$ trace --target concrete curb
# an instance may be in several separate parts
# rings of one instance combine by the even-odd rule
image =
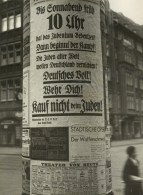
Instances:
[[[128,140],[114,141],[111,142],[111,147],[116,147],[123,146],[134,145],[139,144],[143,144],[143,138],[139,139],[134,139]]]

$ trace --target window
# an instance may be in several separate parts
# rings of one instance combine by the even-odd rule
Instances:
[[[8,91],[7,89],[8,95],[8,100],[14,100],[15,98],[15,94],[14,85],[14,81],[13,80],[9,80],[7,81]]]
[[[143,89],[143,79],[140,79],[139,86],[140,84],[140,89]]]
[[[139,111],[140,105],[139,99],[136,99],[136,111]]]
[[[135,46],[134,41],[131,36],[130,38],[129,35],[130,34],[124,34],[123,43],[123,44],[126,48],[133,49]]]
[[[119,58],[118,57],[118,53],[117,55],[118,51],[117,53],[117,48],[115,48],[115,59]]]
[[[134,97],[132,96],[127,96],[127,106],[128,110],[134,110],[135,106],[134,105]]]
[[[143,52],[143,47],[141,43],[137,43],[137,51],[141,52],[142,54]]]
[[[126,73],[126,84],[130,86],[133,86],[133,75],[130,73]]]
[[[7,17],[3,17],[2,20],[2,32],[7,31]]]
[[[0,85],[1,83],[1,101],[6,101],[7,99],[7,86],[6,81],[1,81]]]
[[[141,101],[141,111],[143,111],[143,98]]]
[[[13,64],[14,62],[14,49],[13,45],[9,45],[11,46],[8,46],[8,64]]]
[[[132,45],[130,41],[126,39],[123,39],[123,45],[130,48]]]
[[[109,101],[108,99],[109,103],[109,108],[112,108],[112,94],[109,94]]]
[[[21,16],[20,12],[14,12],[10,13],[6,15],[2,16],[2,24],[1,31],[4,32],[8,30],[11,30],[16,28],[20,28],[21,26]]]
[[[126,51],[125,54],[125,61],[129,62],[130,64],[132,62],[132,58],[130,53]]]
[[[138,59],[138,68],[141,70],[143,70],[143,59],[139,58]]]
[[[123,38],[123,33],[119,31],[118,34],[118,40],[122,40]]]
[[[111,70],[108,66],[107,71],[107,77],[108,81],[111,81]]]
[[[11,101],[15,100],[15,95],[17,91],[21,89],[21,79],[19,78],[15,78],[17,79],[12,79],[0,81],[0,101]]]
[[[132,39],[131,39],[125,38],[127,39],[123,39],[123,45],[128,48],[131,49],[135,48],[134,47],[134,43]]]
[[[120,95],[117,95],[117,106],[119,110],[121,107]]]
[[[16,79],[15,82],[15,88],[20,88],[21,84],[21,80],[20,79]]]
[[[21,61],[21,47],[20,43],[19,43],[15,45],[15,62],[18,63]]]
[[[135,58],[134,53],[133,53],[129,51],[125,50],[124,55],[124,60],[129,63],[131,64],[135,64]]]
[[[8,29],[10,30],[14,29],[14,15],[10,15],[8,18]]]
[[[15,43],[17,44],[6,45],[8,46],[2,46],[0,50],[1,50],[0,55],[1,60],[1,64],[2,66],[7,65],[13,64],[16,63],[20,63],[21,61],[21,44],[19,43]]]
[[[106,56],[109,57],[110,55],[110,48],[108,44],[106,46]]]
[[[138,88],[138,80],[139,79],[135,78],[135,88]]]
[[[119,73],[117,69],[116,71],[116,78],[117,84],[119,81]]]
[[[21,14],[20,13],[16,15],[15,18],[15,26],[16,28],[20,28],[21,26]]]
[[[6,65],[7,63],[7,48],[6,47],[2,47],[1,50],[1,65]]]

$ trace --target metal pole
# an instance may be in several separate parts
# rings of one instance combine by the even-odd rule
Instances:
[[[114,193],[112,191],[112,180],[111,161],[111,155],[110,150],[111,146],[110,142],[111,136],[111,128],[109,114],[108,95],[108,84],[107,59],[106,53],[107,53],[106,47],[108,43],[109,39],[109,29],[111,16],[110,13],[110,8],[109,1],[107,0],[100,0],[100,4],[101,28],[102,52],[103,70],[103,74],[104,92],[104,107],[105,119],[106,137],[106,192],[107,194],[105,195],[114,195]]]
[[[23,133],[22,141],[23,169],[23,181],[22,185],[23,195],[97,195],[111,193],[111,181],[107,181],[111,175],[110,171],[111,167],[106,165],[110,163],[110,150],[108,146],[110,140],[106,138],[107,132],[105,121],[105,112],[103,66],[103,59],[101,43],[101,29],[100,25],[101,17],[100,10],[101,6],[99,0],[63,0],[30,0],[32,1],[24,0],[23,51]]]

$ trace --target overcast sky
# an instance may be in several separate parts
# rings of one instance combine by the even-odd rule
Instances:
[[[117,12],[121,12],[126,16],[133,20],[135,22],[139,24],[143,25],[143,0],[109,0],[111,9],[112,9]]]

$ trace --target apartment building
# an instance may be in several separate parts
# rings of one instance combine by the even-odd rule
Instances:
[[[22,8],[23,10],[22,4],[22,0],[0,0],[0,145],[5,146],[21,146],[22,119]]]
[[[112,129],[112,139],[116,140],[119,139],[125,139],[138,138],[143,136],[143,26],[138,25],[122,14],[114,12],[110,9],[109,2],[101,0],[101,5],[105,3],[107,13],[103,15],[104,11],[103,6],[100,7],[102,12],[101,17],[107,17],[101,21],[106,21],[107,24],[101,23],[102,35],[102,49],[107,58],[103,58],[104,70],[108,77],[108,94],[109,104],[110,122]],[[22,22],[23,0],[0,0],[0,146],[21,146],[22,128],[22,71],[23,67],[22,58],[22,34],[23,36]],[[108,104],[105,109],[107,111]]]
[[[111,11],[112,21],[108,39],[107,44],[107,58],[108,80],[109,98],[110,118],[110,122],[112,126],[112,139],[125,139],[138,138],[143,136],[143,26],[138,25],[122,14]]]

